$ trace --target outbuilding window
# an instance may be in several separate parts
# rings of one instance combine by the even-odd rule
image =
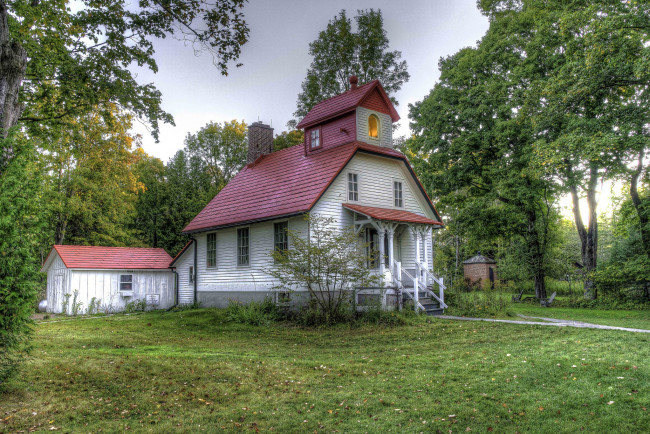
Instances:
[[[132,291],[133,289],[133,275],[120,275],[120,291]]]
[[[237,264],[240,266],[245,266],[249,265],[249,228],[242,228],[237,230]]]
[[[217,240],[216,239],[216,233],[208,233],[207,236],[207,242],[206,261],[206,265],[208,268],[212,268],[216,267],[216,249],[217,251],[216,244]]]
[[[369,116],[368,121],[368,133],[370,138],[379,138],[379,120],[377,116],[373,114]]]

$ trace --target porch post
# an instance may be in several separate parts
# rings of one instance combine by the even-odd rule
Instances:
[[[428,253],[427,242],[429,238],[429,230],[430,229],[426,228],[423,231],[423,258],[422,263],[424,264],[424,268],[428,270]]]
[[[415,261],[414,286],[414,292],[415,310],[417,311],[419,300],[419,279],[420,269],[419,265],[420,261],[420,252],[419,245],[420,235],[416,228],[412,227],[411,229],[413,233],[414,242],[415,248]]]
[[[385,282],[385,254],[386,254],[384,245],[386,232],[384,226],[383,228],[383,224],[378,230],[379,248],[379,271],[381,276],[381,280]]]
[[[395,230],[393,225],[390,226],[387,231],[388,241],[388,253],[389,265],[389,269],[391,273],[391,277],[394,278],[395,274],[394,263],[393,243]]]

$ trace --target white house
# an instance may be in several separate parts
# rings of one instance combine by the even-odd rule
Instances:
[[[365,290],[358,300],[379,297],[384,305],[395,305],[403,299],[413,299],[416,309],[431,311],[444,309],[444,283],[432,274],[432,230],[443,226],[440,217],[404,155],[393,148],[392,124],[400,118],[378,80],[358,87],[356,77],[351,77],[351,90],[317,104],[297,126],[305,131],[305,143],[273,153],[273,129],[258,122],[249,127],[248,165],[183,229],[193,240],[172,260],[171,266],[178,274],[179,303],[199,302],[207,306],[224,306],[232,299],[244,301],[260,299],[273,294],[272,288],[276,283],[264,270],[273,264],[269,253],[275,248],[286,248],[288,244],[286,228],[309,235],[304,213],[310,213],[335,218],[338,226],[351,226],[386,259],[370,264],[383,278],[383,288]]]
[[[175,296],[174,275],[169,266],[172,259],[162,248],[139,248],[54,245],[40,272],[47,272],[47,312],[58,313],[89,313],[121,311],[131,302],[143,302],[149,308],[167,308],[176,304]]]

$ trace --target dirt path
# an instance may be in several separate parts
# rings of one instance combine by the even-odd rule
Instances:
[[[435,316],[438,318],[454,320],[477,321],[495,322],[517,324],[536,325],[565,327],[588,328],[594,329],[617,330],[641,333],[650,333],[650,330],[639,329],[622,327],[610,326],[567,320],[562,320],[553,318],[537,317],[531,317],[520,314],[517,315],[520,317],[530,319],[538,319],[544,321],[523,321],[481,318],[461,317],[455,316],[443,315]]]

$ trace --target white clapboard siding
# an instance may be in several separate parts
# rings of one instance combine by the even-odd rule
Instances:
[[[392,120],[390,115],[382,113],[362,107],[358,107],[356,110],[357,140],[379,146],[393,148],[392,135]],[[376,115],[379,119],[380,123],[379,128],[379,138],[373,138],[368,136],[368,119],[371,114]]]
[[[257,223],[249,225],[215,230],[216,236],[217,251],[216,266],[208,268],[206,263],[207,253],[207,233],[195,234],[198,249],[197,260],[197,291],[255,291],[266,292],[277,283],[266,271],[272,264],[270,253],[274,246],[274,222],[288,221],[289,230],[304,233],[306,229],[306,223],[303,216]],[[237,228],[249,227],[249,266],[237,266]]]
[[[194,301],[194,288],[193,284],[190,280],[190,267],[194,267],[194,246],[192,243],[174,264],[174,266],[178,275],[178,304],[184,305],[185,304],[192,304]]]
[[[313,208],[312,213],[325,217],[333,217],[341,227],[353,225],[353,212],[342,207],[342,203],[354,203],[364,206],[369,206],[393,209],[400,209],[435,219],[434,215],[412,176],[402,161],[358,152],[336,178],[325,193]],[[410,230],[405,229],[401,237],[401,243],[402,263],[409,264],[407,268],[413,268],[415,259],[414,243]],[[356,173],[358,177],[359,200],[355,202],[348,201],[348,173]],[[404,208],[394,208],[393,185],[394,181],[402,181]],[[427,239],[427,258],[431,268],[431,240]],[[424,258],[422,249],[419,258]],[[397,245],[393,247],[397,252]]]

